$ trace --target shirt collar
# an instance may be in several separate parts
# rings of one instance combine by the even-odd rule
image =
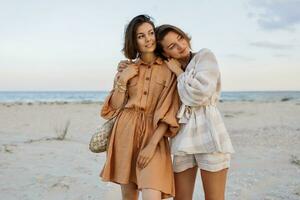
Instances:
[[[159,57],[157,57],[154,62],[150,64],[151,65],[156,64],[160,65],[163,64],[163,60]],[[144,62],[141,58],[139,58],[136,60],[136,64],[140,65],[150,65],[148,63]]]

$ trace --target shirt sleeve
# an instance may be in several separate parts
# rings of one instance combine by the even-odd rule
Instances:
[[[178,121],[177,120],[176,115],[179,108],[179,98],[176,86],[176,78],[175,74],[172,74],[169,83],[167,87],[165,87],[163,91],[160,99],[157,105],[156,110],[154,114],[154,126],[155,130],[158,127],[159,123],[166,123],[168,126],[168,128],[164,135],[166,137],[172,137],[176,135],[178,131],[179,127]]]
[[[115,90],[114,87],[115,89],[116,82],[119,76],[119,72],[118,72],[115,77],[114,80],[114,84],[113,88],[110,92],[108,96],[106,98],[103,104],[100,114],[104,119],[108,119],[108,120],[113,118],[116,117],[124,106],[125,102],[127,98],[127,91],[123,99],[123,104],[121,106],[117,107],[115,107],[111,101],[112,99],[113,94]]]
[[[177,82],[179,96],[181,101],[186,105],[191,106],[200,106],[208,103],[216,90],[217,86],[220,76],[218,65],[215,57],[213,53],[208,49],[204,49],[195,55],[195,68],[194,68],[179,75],[177,79],[178,83]]]

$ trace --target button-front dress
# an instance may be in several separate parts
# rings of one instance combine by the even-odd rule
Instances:
[[[139,68],[139,74],[128,81],[127,85],[128,99],[124,107],[115,108],[111,103],[111,99],[114,89],[106,99],[101,110],[101,117],[108,119],[116,116],[116,120],[112,131],[108,148],[106,162],[100,175],[104,181],[114,182],[120,184],[127,184],[131,182],[135,183],[139,189],[149,188],[157,190],[162,192],[162,198],[175,196],[175,189],[171,158],[168,137],[175,136],[179,128],[179,125],[176,118],[176,114],[179,108],[179,98],[176,87],[176,76],[172,73],[161,59],[157,58],[154,63],[150,65],[145,63],[139,58],[136,62]],[[148,143],[160,123],[166,123],[168,128],[163,137],[158,144],[154,154],[151,160],[145,168],[141,169],[137,166],[137,158],[140,152]]]

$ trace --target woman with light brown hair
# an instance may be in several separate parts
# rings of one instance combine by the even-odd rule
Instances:
[[[162,25],[156,28],[157,51],[160,56],[165,58],[165,61],[170,69],[177,77],[177,85],[178,91],[182,104],[178,116],[180,125],[180,129],[177,135],[171,140],[171,151],[174,156],[173,164],[174,176],[175,176],[176,200],[191,200],[193,195],[195,179],[199,167],[201,176],[206,200],[223,200],[225,195],[225,189],[227,173],[230,163],[230,155],[234,152],[230,138],[227,132],[221,116],[216,105],[220,96],[221,84],[220,73],[216,59],[213,53],[207,49],[202,49],[194,54],[191,50],[190,39],[180,28],[170,25]]]

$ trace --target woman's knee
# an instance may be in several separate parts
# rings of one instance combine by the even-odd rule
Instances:
[[[161,200],[161,192],[157,190],[149,189],[144,189],[143,188],[142,193],[143,200]]]
[[[194,195],[190,194],[178,193],[176,192],[174,200],[192,200],[192,196]]]
[[[205,200],[224,200],[225,198],[223,194],[215,194],[209,193],[211,194],[205,194]]]
[[[138,198],[138,191],[135,185],[133,184],[129,184],[127,185],[123,185],[121,186],[122,196],[122,200],[137,200]]]
[[[123,192],[122,190],[122,200],[137,200],[138,198],[138,192],[136,191],[125,191]]]

